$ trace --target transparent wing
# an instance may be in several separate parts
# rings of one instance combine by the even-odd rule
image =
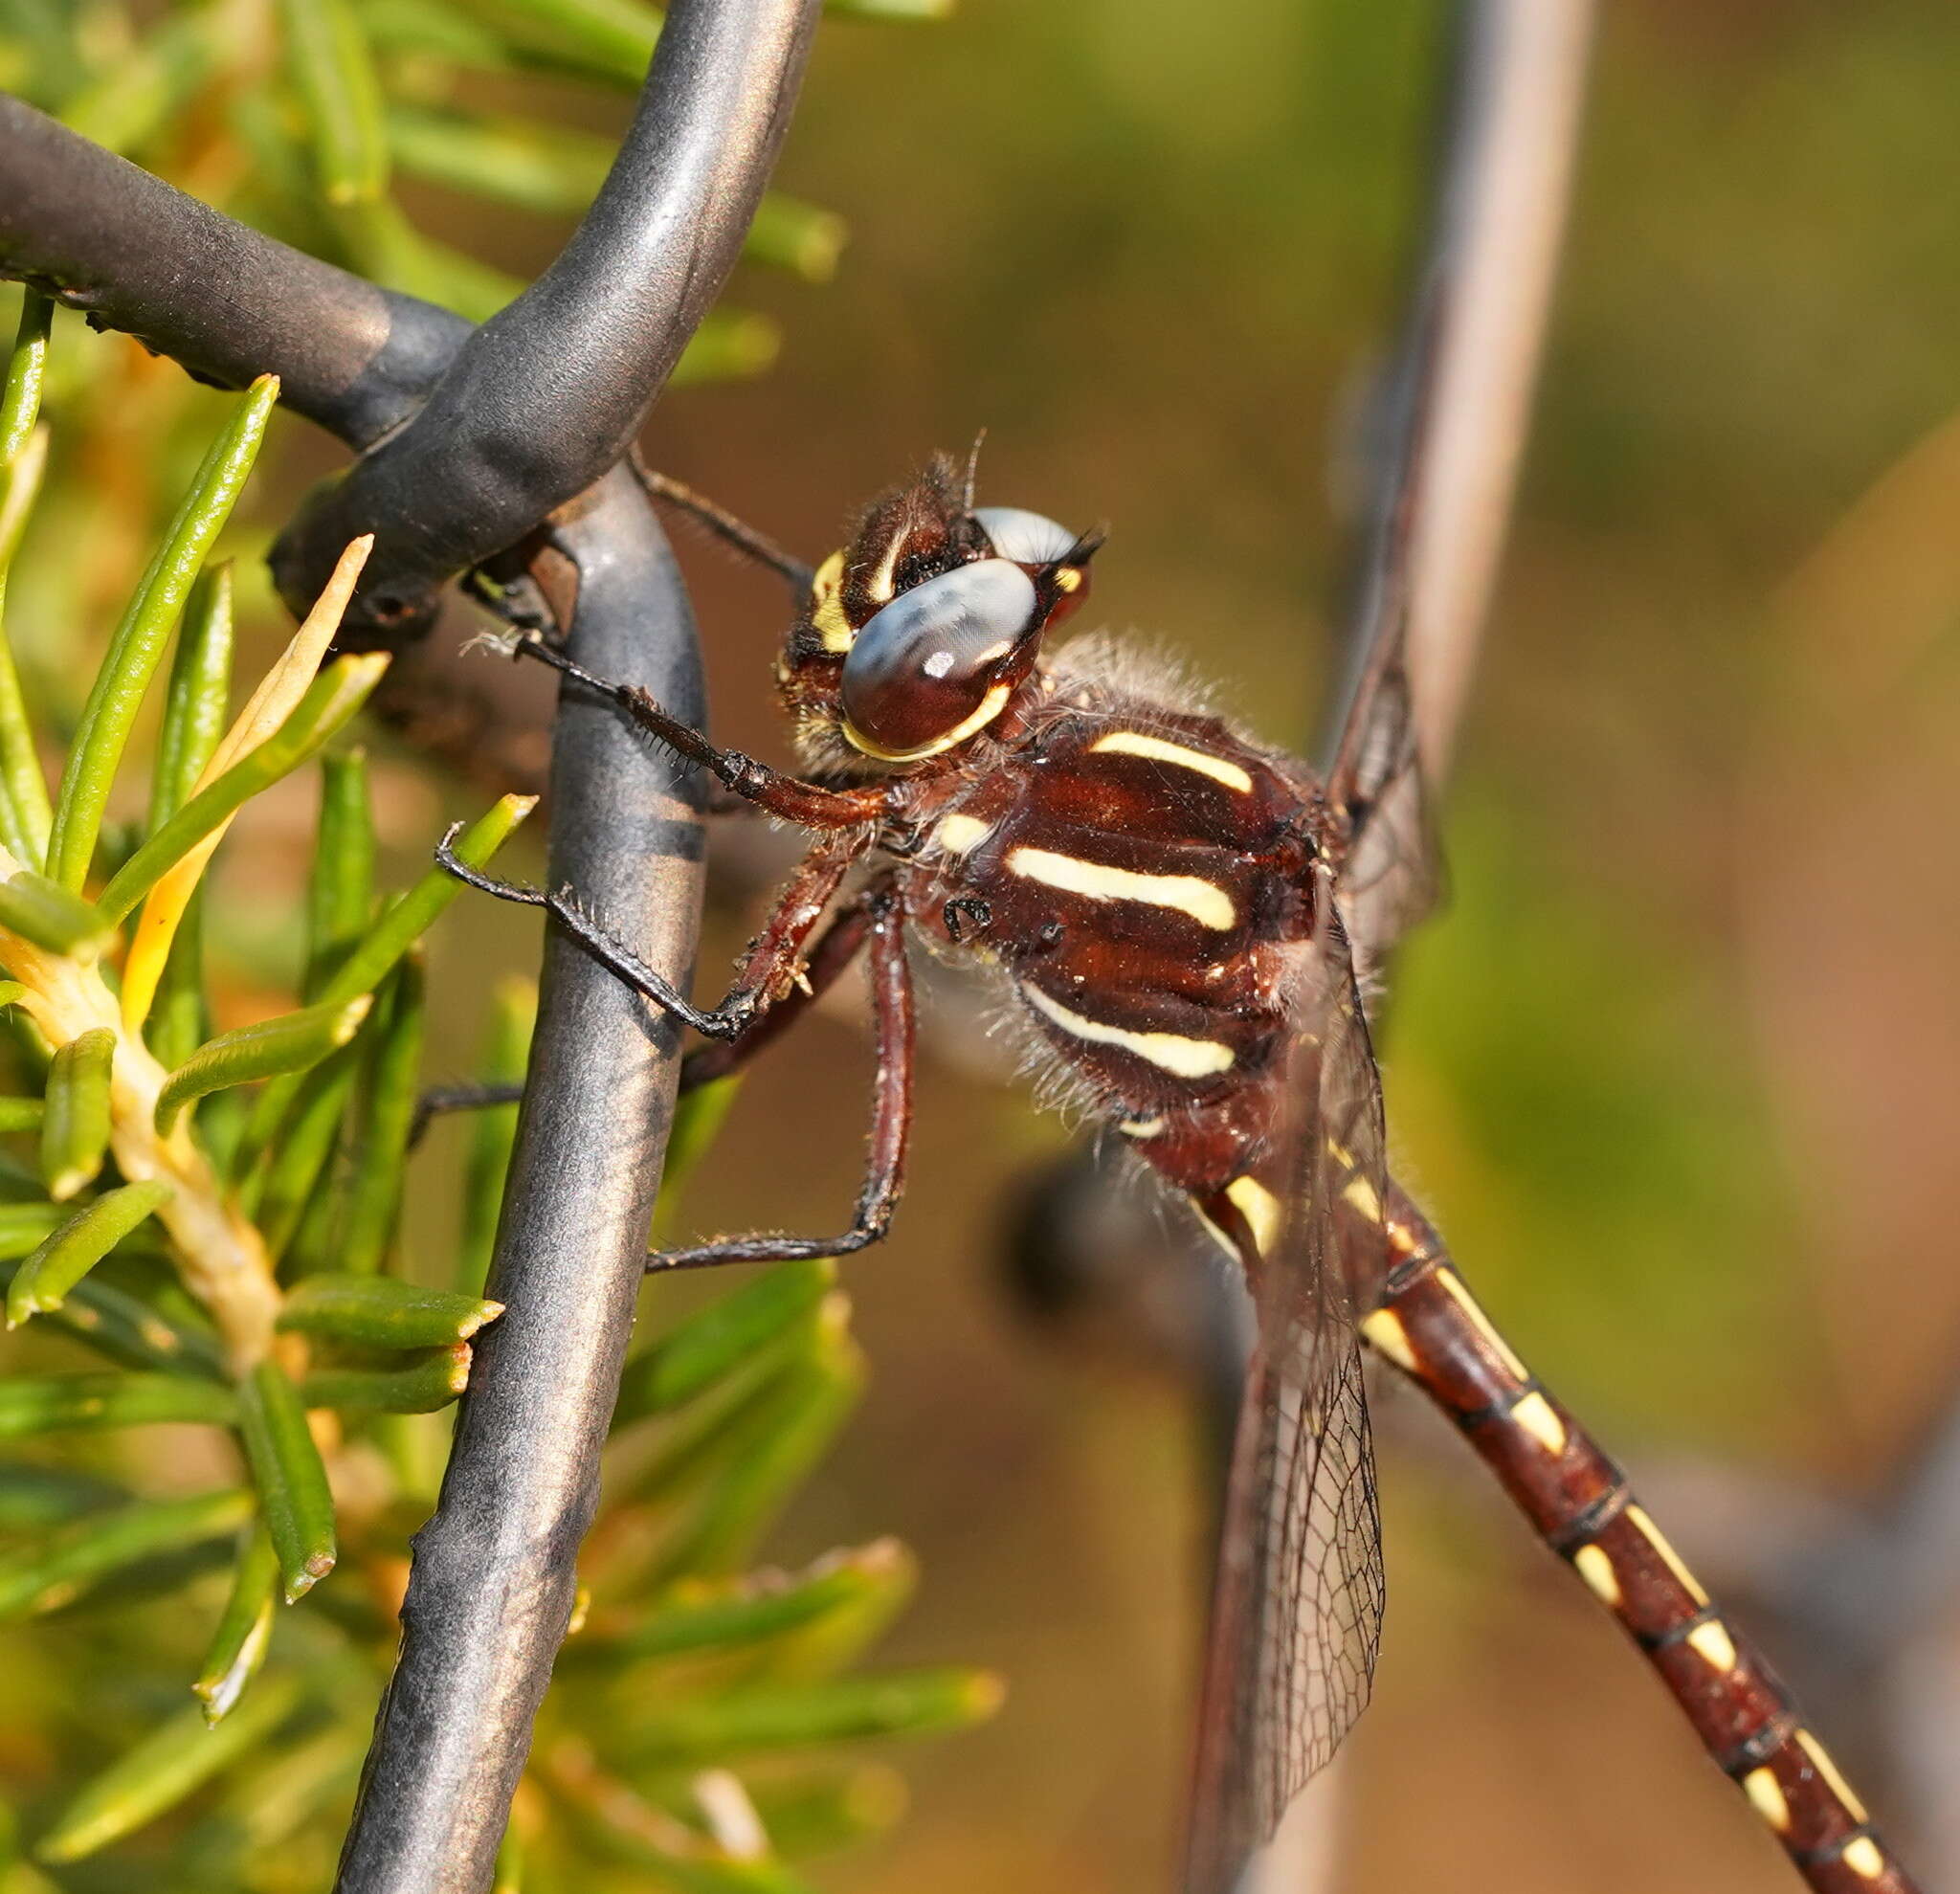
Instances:
[[[1389,669],[1375,681],[1366,707],[1357,702],[1354,714],[1367,720],[1358,729],[1356,764],[1341,798],[1350,825],[1348,858],[1339,880],[1340,910],[1356,951],[1371,966],[1435,906],[1440,888],[1440,873],[1406,677],[1398,649]]]
[[[1350,634],[1351,681],[1342,700],[1326,776],[1327,804],[1348,834],[1347,856],[1340,874],[1342,908],[1355,951],[1370,965],[1435,904],[1440,877],[1424,791],[1406,656],[1417,494],[1424,463],[1429,402],[1435,387],[1436,308],[1424,308],[1393,399],[1393,445],[1372,529],[1365,548]]]
[[[1214,1602],[1186,1877],[1187,1894],[1229,1894],[1304,1783],[1326,1762],[1368,1702],[1384,1600],[1374,1468],[1353,1311],[1385,1267],[1379,1223],[1364,1213],[1383,1189],[1380,1095],[1346,943],[1323,875],[1316,911],[1323,917],[1298,1003],[1299,1033],[1288,1069],[1274,1175],[1290,1183],[1287,1219],[1254,1284],[1259,1324],[1237,1429]]]

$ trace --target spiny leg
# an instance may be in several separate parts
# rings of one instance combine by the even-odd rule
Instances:
[[[679,507],[737,551],[778,573],[789,585],[799,605],[807,600],[813,581],[813,568],[783,550],[772,540],[733,514],[684,484],[647,466],[636,448],[628,457],[634,473],[649,495]]]
[[[813,847],[783,890],[767,924],[750,947],[736,981],[718,1007],[703,1012],[565,894],[551,894],[529,884],[501,880],[471,866],[455,854],[453,843],[462,825],[453,824],[434,852],[438,866],[466,884],[501,900],[544,908],[604,966],[647,999],[705,1036],[722,1041],[738,1036],[791,986],[801,947],[868,838],[863,833],[825,837]]]
[[[862,903],[869,928],[877,1068],[870,1148],[865,1178],[851,1227],[837,1236],[812,1239],[756,1233],[651,1256],[648,1270],[701,1268],[731,1263],[817,1259],[854,1253],[882,1238],[902,1191],[912,1108],[912,1076],[915,1026],[912,988],[905,953],[903,910],[888,883],[867,893]]]
[[[1363,1336],[1449,1415],[1546,1542],[1568,1562],[1649,1658],[1716,1764],[1735,1782],[1815,1894],[1916,1894],[1916,1884],[1877,1835],[1865,1811],[1768,1663],[1725,1617],[1637,1501],[1625,1475],[1517,1357],[1465,1286],[1433,1228],[1401,1192],[1391,1185],[1385,1209],[1375,1205],[1394,1260],[1378,1306],[1361,1322]]]
[[[780,818],[813,830],[829,831],[858,827],[875,821],[886,808],[887,791],[879,785],[838,791],[783,774],[741,752],[720,749],[701,733],[667,714],[641,686],[605,680],[590,672],[542,638],[527,634],[516,641],[515,656],[533,657],[618,704],[641,729],[711,773],[728,790]]]
[[[736,1072],[805,1013],[848,968],[868,939],[872,918],[863,902],[852,902],[834,916],[810,951],[796,982],[734,1036],[694,1050],[683,1059],[679,1088],[682,1094]],[[409,1139],[411,1149],[419,1144],[434,1118],[448,1114],[499,1107],[520,1103],[524,1089],[522,1081],[431,1087],[418,1098]]]

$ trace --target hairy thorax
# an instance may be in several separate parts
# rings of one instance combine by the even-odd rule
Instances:
[[[1041,677],[1000,741],[975,746],[959,769],[920,778],[905,806],[911,833],[894,836],[907,909],[942,952],[979,957],[1004,972],[1027,1027],[1076,1081],[1070,1088],[1177,1185],[1203,1193],[1244,1168],[1248,1138],[1260,1143],[1287,1035],[1291,973],[1311,935],[1312,789],[1298,766],[1247,741],[1217,717],[1170,708],[1164,700],[1061,672]]]

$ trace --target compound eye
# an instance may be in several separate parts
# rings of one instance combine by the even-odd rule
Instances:
[[[999,557],[1022,565],[1049,565],[1064,558],[1078,545],[1077,535],[1053,520],[1030,510],[1007,506],[989,506],[976,509],[972,517],[983,527]]]
[[[1003,665],[1036,624],[1036,586],[1018,565],[1003,558],[970,563],[918,585],[880,609],[860,630],[844,662],[841,684],[847,736],[863,751],[891,760],[913,760],[961,742],[996,715],[1007,694],[995,681]]]

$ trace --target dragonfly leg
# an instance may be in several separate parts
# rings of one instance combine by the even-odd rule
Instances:
[[[1816,1894],[1913,1894],[1917,1885],[1879,1837],[1860,1804],[1769,1663],[1727,1620],[1640,1504],[1625,1475],[1518,1358],[1467,1289],[1433,1228],[1401,1192],[1391,1185],[1381,1220],[1395,1260],[1377,1307],[1360,1324],[1365,1339],[1445,1412],[1497,1476],[1540,1536],[1566,1561],[1647,1655],[1715,1762],[1732,1778]]]
[[[868,891],[861,904],[869,938],[877,1062],[869,1160],[851,1228],[838,1235],[813,1239],[758,1233],[651,1255],[649,1271],[711,1267],[728,1263],[814,1259],[849,1254],[870,1246],[884,1236],[902,1193],[912,1110],[914,1004],[904,942],[904,915],[897,894],[887,885]],[[856,949],[857,942],[845,934],[835,964],[838,969]],[[730,1053],[734,1048],[717,1046],[710,1053]]]
[[[663,1011],[709,1038],[724,1040],[739,1036],[792,984],[802,945],[864,842],[859,835],[823,840],[810,852],[787,885],[761,934],[756,938],[734,985],[714,1010],[698,1009],[669,982],[583,909],[568,893],[552,894],[529,884],[500,880],[471,866],[455,854],[453,844],[460,823],[448,831],[434,853],[438,865],[458,880],[495,898],[546,909],[603,966]]]
[[[870,914],[864,903],[851,903],[835,916],[811,951],[792,986],[736,1035],[690,1052],[682,1062],[679,1089],[682,1094],[735,1072],[797,1018],[845,970],[869,937]],[[418,1097],[410,1133],[410,1148],[418,1145],[434,1118],[455,1113],[494,1108],[520,1103],[524,1089],[522,1081],[431,1087]]]
[[[807,601],[813,580],[813,568],[783,550],[772,540],[733,514],[684,484],[647,466],[635,448],[628,457],[634,473],[649,495],[669,503],[691,516],[715,536],[746,557],[771,569],[787,582],[799,606]]]
[[[599,678],[533,632],[518,638],[514,655],[539,660],[616,703],[640,729],[712,774],[724,789],[781,819],[816,831],[847,830],[875,822],[887,807],[887,791],[879,784],[839,791],[789,776],[741,752],[718,748],[702,734],[666,713],[642,686]]]

